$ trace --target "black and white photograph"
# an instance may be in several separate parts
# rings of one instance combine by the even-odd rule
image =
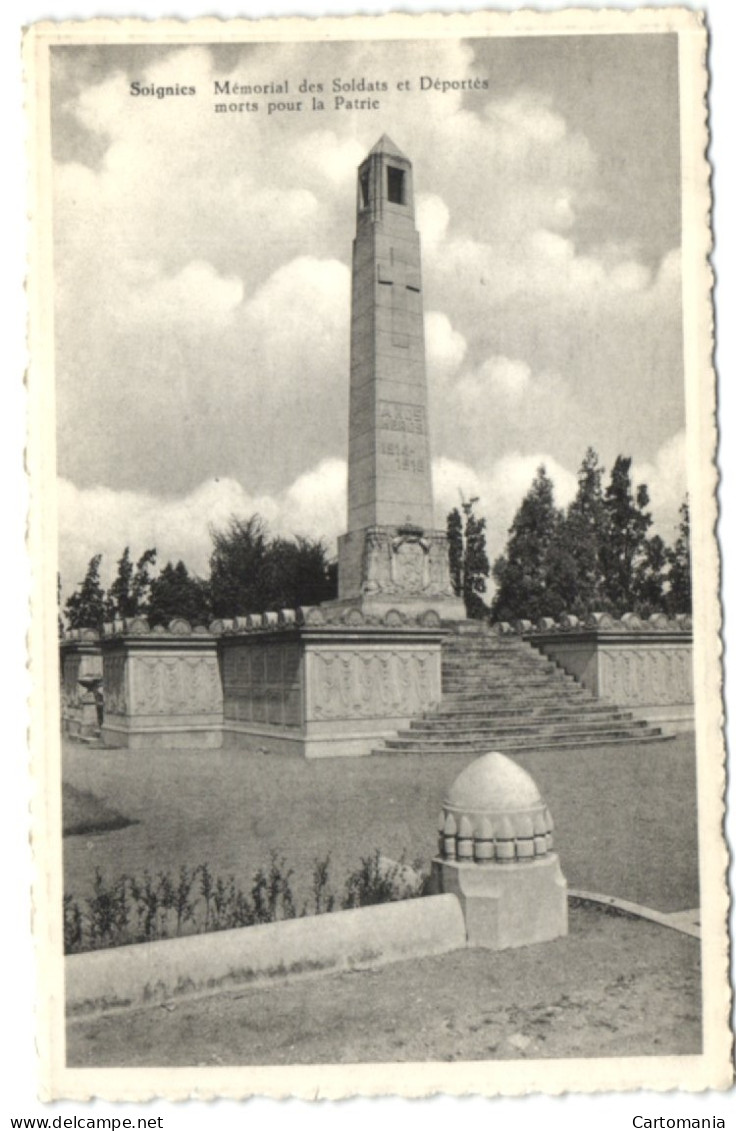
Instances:
[[[35,493],[29,541],[38,564],[31,649],[36,850],[41,866],[33,901],[47,987],[37,1039],[49,1099],[189,1097],[404,1095],[725,1088],[731,1083],[719,584],[710,212],[704,22],[695,11],[663,10],[301,20],[36,24],[26,37],[33,153],[29,469]]]

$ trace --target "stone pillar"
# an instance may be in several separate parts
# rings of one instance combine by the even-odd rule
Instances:
[[[61,719],[63,732],[73,737],[90,738],[99,733],[95,694],[89,688],[102,679],[102,663],[100,642],[97,633],[89,629],[74,629],[60,643],[61,695]]]
[[[447,540],[444,531],[434,529],[424,339],[420,240],[414,224],[413,171],[409,159],[384,134],[358,169],[356,237],[353,246],[348,497],[348,530],[339,540],[339,603],[352,603],[379,617],[397,604],[414,616],[429,608],[437,609],[444,619],[465,619],[464,603],[454,595],[450,580]]]
[[[530,775],[505,755],[493,751],[476,760],[461,773],[450,789],[440,815],[440,850],[432,865],[432,885],[435,893],[452,893],[459,899],[464,913],[468,945],[498,950],[547,941],[567,935],[567,886],[556,854],[552,850],[553,825],[551,815]]]

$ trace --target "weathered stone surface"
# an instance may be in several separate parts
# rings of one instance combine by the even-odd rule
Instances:
[[[417,628],[339,624],[327,626],[320,624],[278,629],[268,634],[221,637],[220,648],[224,696],[224,726],[228,744],[279,752],[292,752],[309,757],[366,754],[380,741],[440,701],[441,631]]]
[[[101,647],[96,634],[85,629],[61,642],[60,647],[61,701],[61,723],[63,732],[73,737],[87,737],[97,732],[98,722],[95,697],[88,689],[89,681],[102,678]]]
[[[499,950],[545,942],[567,935],[567,886],[556,853],[524,863],[511,863],[504,865],[465,863],[459,860],[434,860],[432,866],[432,885],[435,892],[455,895],[460,902],[465,920],[468,946]]]
[[[182,617],[178,617],[172,619],[169,623],[168,628],[168,632],[174,635],[190,635],[192,631],[192,627],[189,621]]]
[[[183,992],[200,993],[214,985],[235,986],[247,970],[249,981],[298,974],[306,970],[327,972],[377,966],[387,962],[442,954],[465,947],[465,933],[462,914],[456,898],[448,896],[400,901],[218,932],[217,936],[203,934],[70,955],[65,960],[66,1002],[70,1011],[81,1012],[100,1007],[100,1002],[126,999],[136,1005],[150,1005],[152,1001],[181,1000]]]
[[[458,777],[448,791],[443,807],[445,818],[445,841],[447,841],[447,820],[451,816],[457,828],[457,838],[470,840],[470,851],[463,854],[457,849],[458,860],[464,855],[473,858],[473,842],[476,836],[487,842],[492,835],[497,850],[502,845],[501,853],[489,853],[487,843],[482,852],[482,859],[515,860],[534,855],[534,827],[541,822],[545,833],[545,843],[537,845],[538,855],[543,855],[552,848],[552,818],[531,776],[508,757],[498,752],[490,752],[473,761]],[[531,854],[529,848],[528,841],[532,841]]]
[[[630,619],[628,625],[619,627],[598,623],[591,627],[565,633],[540,633],[531,637],[533,644],[599,699],[630,709],[639,717],[655,722],[666,722],[675,729],[691,729],[694,724],[694,703],[692,637],[687,631],[660,623],[646,631]]]
[[[209,634],[202,636],[172,631],[170,624],[168,633],[120,636],[103,644],[102,657],[104,704],[103,741],[108,745],[139,749],[204,748],[218,747],[222,740],[222,692],[217,654],[217,641]]]
[[[413,172],[410,160],[384,134],[358,169],[356,237],[353,245],[347,532],[339,541],[339,602],[356,604],[368,614],[380,618],[387,610],[386,597],[394,597],[411,606],[415,617],[427,608],[429,597],[445,603],[447,619],[465,617],[464,604],[455,597],[450,583],[446,534],[434,528],[424,343],[420,241],[414,222]]]
[[[434,892],[455,894],[463,907],[468,945],[500,950],[545,941],[567,934],[567,889],[556,854],[552,853],[552,818],[531,776],[505,755],[490,751],[465,768],[449,789],[442,808],[440,854],[432,864],[432,885]]]

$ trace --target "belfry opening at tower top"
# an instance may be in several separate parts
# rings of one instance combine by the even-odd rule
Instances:
[[[435,529],[432,487],[424,335],[420,238],[414,223],[413,168],[410,160],[385,133],[367,155],[357,170],[357,212],[352,267],[347,533],[339,539],[339,602],[358,605],[376,614],[398,604],[413,615],[439,605],[444,619],[464,619],[464,605],[453,592],[450,580],[446,533]]]

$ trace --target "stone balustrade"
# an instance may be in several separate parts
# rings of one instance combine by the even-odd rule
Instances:
[[[490,629],[498,635],[510,635],[515,634],[526,637],[550,633],[564,633],[594,630],[601,632],[673,633],[692,634],[692,617],[688,614],[680,614],[670,617],[663,613],[656,613],[645,619],[631,612],[624,613],[619,620],[606,612],[593,612],[583,619],[571,614],[561,613],[557,619],[549,616],[540,617],[536,622],[522,618],[510,622],[496,622]]]
[[[369,753],[379,741],[438,703],[441,695],[441,642],[443,634],[439,613],[429,608],[412,615],[395,607],[371,616],[356,607],[306,606],[213,620],[208,626],[194,624],[182,617],[174,617],[165,625],[153,626],[142,616],[106,622],[101,634],[78,629],[64,646],[69,651],[83,634],[97,653],[104,685],[105,715],[102,738],[106,744],[131,748],[218,747],[225,740],[249,750],[292,751],[309,757]]]
[[[566,614],[556,619],[544,617],[534,627],[523,621],[516,622],[515,631],[600,699],[632,711],[635,716],[659,723],[665,722],[674,730],[690,730],[694,725],[694,700],[692,654],[692,619],[688,614],[669,617],[659,612],[645,619],[633,613],[625,613],[619,620],[604,612],[593,612],[584,621]],[[507,632],[509,625],[499,631]]]

